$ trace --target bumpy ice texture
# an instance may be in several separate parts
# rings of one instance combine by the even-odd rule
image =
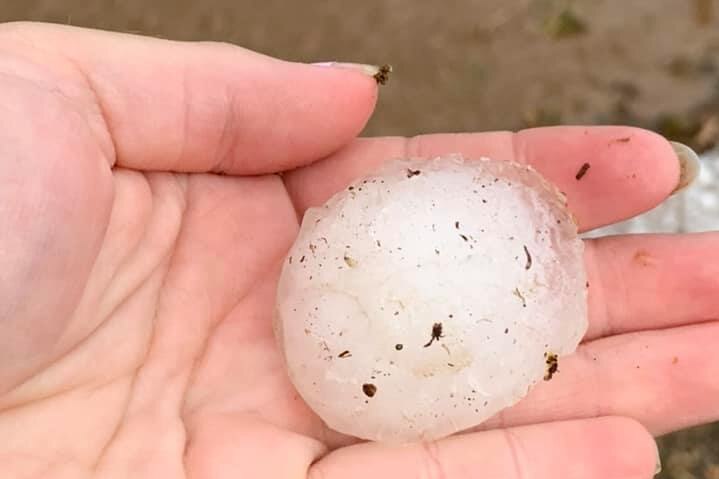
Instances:
[[[525,396],[530,388],[545,377],[549,357],[565,355],[573,352],[587,330],[586,285],[582,243],[562,195],[531,168],[513,163],[483,159],[468,162],[458,157],[390,161],[377,173],[354,183],[322,206],[306,212],[299,235],[286,260],[279,286],[275,328],[293,383],[308,405],[333,429],[359,438],[391,442],[436,439],[476,425]]]

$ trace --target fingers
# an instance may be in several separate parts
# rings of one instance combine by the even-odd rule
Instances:
[[[586,244],[586,261],[590,283],[589,296],[590,326],[587,337],[591,338],[639,330],[665,328],[707,320],[719,319],[719,263],[715,258],[719,243],[719,232],[685,235],[651,235],[617,236],[589,240]]]
[[[704,324],[664,330],[633,333],[596,340],[581,346],[577,354],[560,359],[558,373],[550,381],[539,385],[521,402],[481,426],[487,428],[610,415],[619,415],[636,419],[656,435],[714,421],[719,419],[719,356],[711,353],[719,341],[719,321]]]
[[[118,166],[143,170],[170,170],[188,172],[212,171],[239,174],[275,172],[305,164],[332,153],[357,135],[364,126],[374,107],[378,83],[368,74],[344,68],[322,67],[281,61],[229,45],[202,43],[184,43],[62,26],[34,24],[11,24],[0,27],[0,46],[16,55],[24,55],[48,70],[58,78],[50,85],[69,97],[89,99],[97,103],[97,121],[104,121],[112,137]],[[78,95],[77,90],[87,90],[91,95]]]
[[[400,479],[421,477],[454,479],[477,477],[512,479],[531,478],[535,479],[576,478],[591,479],[652,477],[656,471],[657,461],[656,445],[650,434],[636,422],[622,418],[601,418],[595,419],[537,425],[454,436],[437,442],[396,447],[390,447],[375,443],[365,443],[336,450],[318,462],[310,469],[309,479],[350,479],[372,477],[380,479]]]
[[[650,209],[663,201],[679,183],[679,162],[669,142],[660,136],[645,130],[626,127],[552,127],[526,130],[515,134],[504,132],[469,134],[444,134],[421,136],[409,140],[402,138],[383,138],[358,140],[328,159],[292,173],[287,177],[286,183],[297,208],[301,213],[308,207],[320,204],[357,177],[366,174],[388,159],[405,156],[434,156],[451,153],[460,153],[469,158],[484,156],[502,160],[512,160],[532,165],[567,194],[570,207],[577,218],[583,231],[629,218]],[[578,181],[577,174],[585,163],[591,166]]]

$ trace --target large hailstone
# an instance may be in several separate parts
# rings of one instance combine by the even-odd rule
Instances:
[[[582,243],[562,195],[531,168],[509,162],[488,160],[465,161],[458,157],[391,161],[378,172],[353,184],[320,207],[306,211],[299,235],[286,260],[278,289],[276,331],[292,381],[308,405],[334,430],[364,439],[393,442],[435,439],[475,426],[524,397],[532,386],[557,371],[557,356],[573,353],[587,329],[586,283]]]

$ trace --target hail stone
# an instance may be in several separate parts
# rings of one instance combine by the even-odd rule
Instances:
[[[318,208],[307,210],[297,240],[288,253],[279,284],[275,328],[291,379],[304,401],[334,430],[364,439],[393,442],[436,439],[478,425],[501,410],[521,400],[535,384],[550,377],[556,368],[555,357],[573,353],[587,329],[586,280],[583,259],[583,246],[563,195],[529,166],[483,158],[472,161],[452,156],[430,159],[409,159],[387,162],[378,172],[359,180]]]

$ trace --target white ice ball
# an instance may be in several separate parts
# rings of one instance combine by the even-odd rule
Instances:
[[[307,210],[297,239],[286,258],[279,286],[275,327],[291,380],[307,404],[334,430],[364,439],[392,442],[435,439],[475,426],[524,397],[530,388],[556,370],[555,356],[573,353],[587,329],[586,279],[582,243],[563,196],[530,167],[509,162],[482,159],[472,161],[451,157],[391,161],[372,176],[359,180],[318,208]]]

